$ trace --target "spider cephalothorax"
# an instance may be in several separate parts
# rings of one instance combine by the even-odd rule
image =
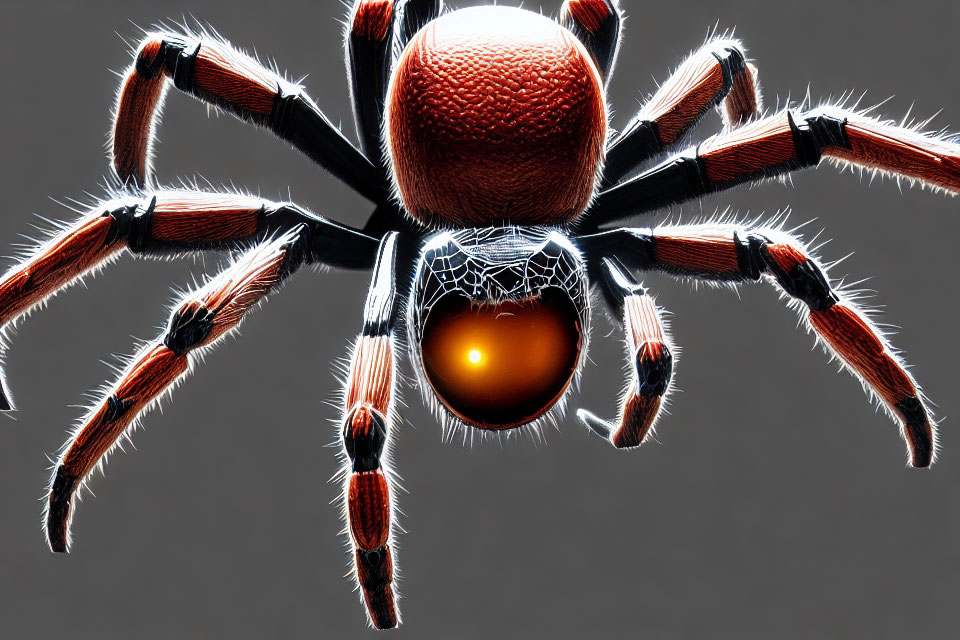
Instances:
[[[393,489],[387,453],[396,427],[397,342],[406,337],[421,391],[446,424],[501,432],[559,416],[585,357],[591,314],[591,288],[621,323],[628,356],[628,379],[616,420],[608,422],[581,408],[579,420],[620,449],[638,446],[649,436],[670,388],[675,357],[660,311],[636,277],[652,270],[709,283],[769,282],[793,301],[806,324],[900,423],[913,467],[930,466],[936,453],[935,426],[917,386],[888,342],[796,238],[776,228],[730,223],[632,228],[605,225],[749,182],[816,165],[824,158],[905,177],[945,191],[960,192],[960,145],[839,107],[762,114],[755,70],[735,39],[712,38],[680,65],[621,132],[608,138],[604,89],[615,60],[622,22],[617,1],[565,0],[559,21],[516,9],[488,6],[441,14],[441,0],[355,0],[348,24],[347,49],[359,149],[333,125],[302,90],[214,36],[163,32],[147,35],[121,85],[113,127],[111,168],[123,187],[0,278],[0,324],[8,325],[59,289],[123,252],[155,256],[217,250],[243,250],[230,267],[179,302],[164,333],[141,350],[70,437],[57,462],[44,519],[51,549],[66,552],[77,491],[145,410],[188,373],[198,354],[235,328],[250,309],[305,264],[373,271],[359,338],[354,346],[343,397],[344,497],[357,578],[372,625],[382,629],[398,625],[393,565]],[[241,194],[155,188],[149,162],[152,131],[164,93],[170,86],[274,132],[373,203],[373,212],[362,229],[341,225],[289,204]],[[719,107],[727,129],[693,147],[677,149],[685,133],[712,107]],[[12,408],[7,396],[0,392],[0,409]],[[645,162],[673,154],[642,171]]]

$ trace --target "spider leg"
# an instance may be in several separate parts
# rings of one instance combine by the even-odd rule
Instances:
[[[620,41],[622,14],[618,0],[565,0],[561,8],[560,17],[561,24],[574,33],[577,37],[592,54],[605,81],[609,81],[615,64]]]
[[[138,197],[127,197],[101,204],[43,245],[29,258],[0,277],[0,326],[8,325],[64,287],[92,272],[127,249],[135,255],[160,256],[199,250],[231,249],[241,244],[250,244],[303,225],[310,240],[311,259],[339,268],[366,269],[372,266],[377,241],[373,238],[305,211],[290,203],[276,203],[240,194],[181,191],[160,191]],[[13,407],[0,384],[0,409],[8,410]]]
[[[440,16],[443,9],[443,0],[394,0],[394,25],[393,56],[394,60],[399,57],[403,50],[416,33],[428,23]]]
[[[386,174],[362,154],[324,115],[302,89],[222,42],[206,37],[187,37],[174,34],[154,34],[146,38],[139,49],[133,66],[128,70],[120,90],[113,127],[112,158],[114,168],[122,182],[131,182],[142,188],[146,187],[150,178],[149,160],[156,118],[169,78],[177,89],[225,110],[243,120],[265,127],[304,153],[363,196],[376,203],[385,201],[388,197]]]
[[[364,312],[363,330],[354,347],[344,399],[343,444],[350,464],[345,490],[346,512],[355,559],[356,579],[360,586],[371,624],[378,629],[394,628],[398,623],[398,613],[393,588],[394,568],[390,540],[392,524],[391,487],[385,469],[387,448],[393,421],[393,401],[395,372],[394,327],[397,320],[395,269],[398,233],[391,233],[383,238]]]
[[[383,161],[382,129],[385,99],[393,52],[394,0],[356,0],[351,13],[350,28],[347,38],[347,58],[351,81],[351,92],[356,123],[362,151],[375,164],[381,165]]]
[[[899,126],[839,108],[832,107],[806,112],[787,110],[732,131],[717,135],[632,179],[620,183],[601,192],[588,215],[587,224],[593,227],[618,219],[658,209],[752,181],[782,175],[800,169],[818,165],[823,157],[921,182],[925,185],[960,194],[960,144],[920,133],[910,128]]]
[[[142,349],[99,404],[95,405],[63,449],[52,480],[45,517],[48,542],[54,552],[66,552],[70,544],[70,524],[74,510],[76,492],[138,417],[188,372],[194,360],[193,352],[210,346],[240,323],[244,315],[302,263],[306,236],[304,227],[298,227],[276,239],[259,245],[242,256],[230,267],[183,301],[172,315],[167,331],[156,341]]]
[[[603,258],[605,278],[601,285],[610,306],[622,315],[629,360],[631,364],[629,386],[622,400],[618,424],[612,424],[583,409],[578,410],[577,416],[587,426],[619,448],[639,447],[651,430],[659,414],[662,401],[668,390],[673,371],[673,358],[665,328],[654,300],[615,258]]]
[[[805,307],[804,319],[829,352],[838,357],[846,366],[901,424],[902,434],[907,443],[912,467],[927,467],[933,462],[936,450],[935,427],[916,384],[889,343],[853,302],[831,287],[822,267],[812,258],[799,240],[776,229],[750,228],[728,225],[695,225],[640,229],[621,229],[582,238],[579,242],[588,250],[617,256],[631,268],[660,270],[675,275],[717,282],[739,282],[765,280],[777,285],[783,293]]]
[[[605,187],[616,183],[643,162],[663,153],[681,140],[684,134],[699,121],[710,108],[719,105],[725,123],[732,128],[758,117],[762,108],[756,68],[747,62],[741,45],[738,41],[727,38],[717,38],[708,42],[684,61],[609,145],[601,185]]]

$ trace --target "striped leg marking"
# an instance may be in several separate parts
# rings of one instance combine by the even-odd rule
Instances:
[[[583,409],[578,410],[578,418],[587,426],[619,448],[629,448],[641,445],[651,431],[658,416],[665,396],[669,389],[673,367],[673,356],[659,310],[652,297],[648,295],[640,284],[633,280],[625,270],[613,260],[604,259],[607,276],[605,285],[622,313],[626,342],[631,363],[629,386],[621,402],[618,424],[612,424]]]
[[[167,331],[154,343],[147,346],[139,353],[100,403],[93,408],[63,449],[52,480],[45,517],[48,542],[54,552],[66,552],[70,545],[70,526],[74,511],[76,493],[129,429],[156,400],[186,374],[193,363],[193,353],[209,346],[238,325],[246,313],[259,302],[296,267],[298,232],[294,231],[250,251],[229,268],[182,302],[172,316]]]

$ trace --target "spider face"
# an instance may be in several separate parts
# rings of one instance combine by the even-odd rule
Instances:
[[[434,395],[448,418],[479,429],[501,430],[519,426],[539,419],[560,401],[576,375],[584,354],[589,317],[589,301],[584,266],[579,251],[559,232],[541,227],[505,227],[441,232],[427,242],[421,257],[410,304],[412,354],[421,374],[421,390]]]

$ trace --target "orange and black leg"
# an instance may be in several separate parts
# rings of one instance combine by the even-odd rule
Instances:
[[[150,153],[156,117],[168,80],[178,89],[203,101],[221,108],[246,121],[265,127],[297,148],[356,191],[377,204],[388,199],[387,176],[381,168],[366,158],[323,114],[302,89],[221,41],[206,37],[189,37],[173,34],[158,34],[147,37],[139,48],[135,62],[123,81],[116,109],[112,143],[113,165],[122,183],[130,182],[142,188],[150,182]]]
[[[353,108],[362,151],[374,164],[383,165],[383,153],[382,130],[385,98],[390,72],[393,52],[394,0],[356,0],[350,15],[350,29],[347,39],[347,57],[350,73]]]
[[[600,192],[586,224],[594,226],[686,201],[752,181],[782,175],[803,168],[816,166],[825,158],[866,168],[917,181],[934,188],[960,193],[960,144],[919,133],[913,129],[878,120],[838,108],[827,108],[809,112],[784,111],[729,132],[717,135],[632,179],[623,182]]]
[[[605,276],[600,285],[609,306],[623,318],[630,372],[629,386],[622,400],[618,422],[613,424],[584,409],[578,410],[577,416],[584,424],[619,448],[639,447],[651,431],[658,416],[665,396],[669,388],[673,367],[673,355],[660,312],[653,299],[616,259],[603,259]]]
[[[398,623],[398,612],[394,590],[394,563],[391,545],[392,515],[392,494],[386,456],[393,419],[395,367],[395,343],[393,333],[397,317],[395,268],[397,248],[397,233],[390,233],[382,242],[365,308],[363,329],[354,348],[344,397],[343,444],[349,464],[345,492],[349,530],[355,558],[356,579],[360,587],[371,624],[378,629],[394,628]]]
[[[54,552],[66,552],[70,544],[70,524],[74,511],[76,493],[145,410],[189,371],[195,360],[195,353],[211,345],[237,326],[248,311],[255,306],[288,275],[302,263],[307,239],[304,227],[298,227],[275,239],[259,245],[242,256],[229,268],[183,301],[174,312],[163,335],[140,352],[101,401],[94,406],[61,452],[52,481],[45,514],[48,542]]]
[[[302,226],[307,240],[308,259],[339,268],[368,269],[373,265],[377,242],[374,238],[307,212],[292,204],[271,202],[239,194],[180,191],[160,191],[138,197],[130,197],[103,203],[40,247],[32,256],[0,277],[0,327],[6,326],[54,293],[95,270],[126,250],[137,255],[156,256],[185,253],[190,251],[231,249],[255,243]],[[0,386],[0,409],[8,411],[13,406]]]
[[[561,24],[574,33],[577,37],[591,53],[604,80],[608,81],[613,72],[620,41],[622,15],[618,0],[565,0],[561,8],[560,19]]]
[[[584,238],[585,249],[615,254],[630,267],[645,270],[654,269],[677,275],[711,281],[742,282],[764,279],[775,284],[786,294],[806,307],[803,317],[820,341],[847,366],[881,402],[899,422],[908,447],[912,467],[927,467],[933,462],[936,450],[935,427],[916,384],[886,339],[854,304],[831,286],[822,268],[798,240],[775,229],[753,229],[727,225],[701,225],[638,229],[622,229]]]
[[[613,185],[642,163],[668,150],[679,142],[687,131],[696,124],[709,109],[719,105],[725,122],[731,129],[759,116],[762,107],[757,81],[757,69],[747,62],[741,44],[735,40],[721,38],[710,41],[683,62],[608,147],[602,186]]]

